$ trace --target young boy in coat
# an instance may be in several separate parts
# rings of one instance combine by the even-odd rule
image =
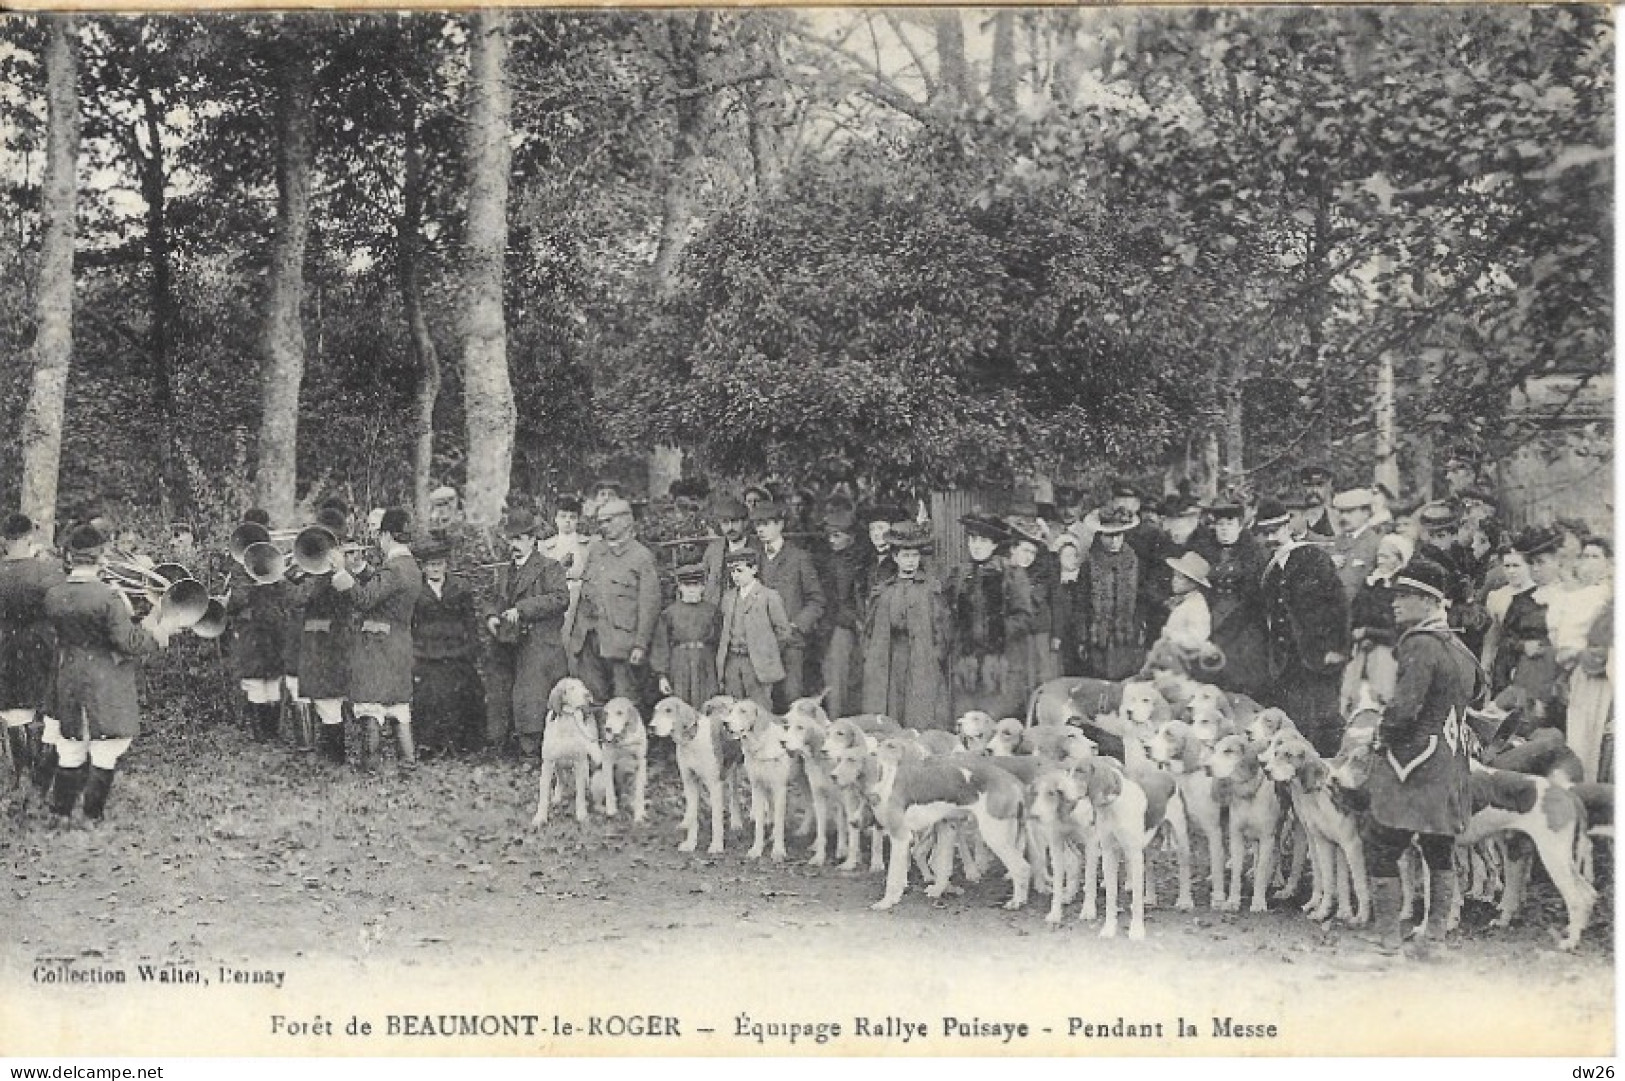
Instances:
[[[758,580],[759,556],[753,548],[728,554],[726,567],[731,583],[721,603],[721,625],[716,654],[716,666],[721,693],[742,699],[747,698],[772,711],[772,686],[785,677],[782,646],[791,639],[792,628],[781,596]]]

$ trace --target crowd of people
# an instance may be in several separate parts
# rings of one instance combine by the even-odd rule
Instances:
[[[621,695],[645,705],[671,693],[695,704],[721,692],[782,712],[792,699],[822,690],[830,716],[881,712],[908,726],[945,728],[967,710],[1021,717],[1036,686],[1058,676],[1130,677],[1160,657],[1287,713],[1322,755],[1336,753],[1346,717],[1362,704],[1382,707],[1396,692],[1394,584],[1411,564],[1441,568],[1450,629],[1480,663],[1491,694],[1528,727],[1564,728],[1590,779],[1606,779],[1612,721],[1612,546],[1572,522],[1506,532],[1474,462],[1461,452],[1448,463],[1449,497],[1406,507],[1380,484],[1340,484],[1328,468],[1303,468],[1297,489],[1276,497],[1199,500],[1181,492],[1153,500],[1128,481],[1114,481],[1098,506],[1068,491],[1054,504],[963,516],[966,559],[938,565],[924,509],[758,486],[691,505],[706,519],[705,536],[650,546],[640,541],[635,510],[614,484],[551,500],[551,520],[516,503],[500,523],[504,559],[471,567],[455,540],[456,491],[440,489],[420,530],[402,508],[376,510],[361,524],[339,500],[322,505],[314,520],[335,542],[325,573],[257,573],[230,592],[228,644],[250,732],[374,771],[387,738],[405,767],[423,753],[494,751],[532,759],[540,752],[549,689],[566,674],[582,678],[600,702]],[[139,730],[132,659],[162,647],[170,630],[152,616],[138,624],[126,599],[97,575],[106,537],[91,524],[70,533],[63,560],[42,550],[34,524],[17,514],[4,523],[0,583],[0,701],[14,763],[28,767],[55,814],[101,817],[118,759]],[[244,520],[269,525],[264,511],[248,510]]]

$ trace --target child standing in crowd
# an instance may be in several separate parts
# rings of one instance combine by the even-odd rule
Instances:
[[[651,644],[651,667],[662,695],[674,695],[696,707],[718,693],[716,657],[720,614],[717,605],[704,600],[706,569],[701,563],[679,567],[676,573],[678,600],[663,611],[656,624]]]
[[[750,698],[765,709],[772,710],[772,686],[786,677],[782,649],[791,636],[791,625],[779,593],[758,581],[759,555],[753,547],[726,555],[726,568],[731,582],[721,602],[721,628],[717,643],[716,670],[721,692],[740,699]]]
[[[1170,586],[1172,596],[1168,616],[1159,639],[1152,651],[1153,655],[1168,656],[1181,662],[1186,671],[1215,669],[1222,664],[1222,656],[1211,643],[1212,617],[1207,597],[1212,588],[1209,578],[1211,567],[1202,555],[1187,551],[1179,556],[1165,559],[1166,565],[1173,571]]]

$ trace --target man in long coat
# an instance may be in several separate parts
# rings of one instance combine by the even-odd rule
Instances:
[[[415,747],[412,732],[412,618],[416,600],[422,588],[422,573],[406,542],[410,531],[408,513],[401,507],[388,508],[381,519],[376,542],[384,557],[380,568],[362,581],[342,567],[334,573],[333,587],[341,593],[349,593],[360,622],[352,642],[349,695],[362,736],[361,770],[366,773],[375,770],[386,718],[395,720],[401,765],[415,765]]]
[[[1450,574],[1432,561],[1415,559],[1399,572],[1393,582],[1395,620],[1401,631],[1396,650],[1397,686],[1380,724],[1374,762],[1367,786],[1371,817],[1366,830],[1367,862],[1372,881],[1372,925],[1383,946],[1396,946],[1399,935],[1400,888],[1397,876],[1397,859],[1415,838],[1431,871],[1429,913],[1445,912],[1453,892],[1455,875],[1452,860],[1455,839],[1466,827],[1472,811],[1471,772],[1465,727],[1467,709],[1483,693],[1483,673],[1473,656],[1449,628],[1445,615]],[[1443,921],[1429,916],[1430,938],[1442,935]]]
[[[724,591],[730,587],[725,562],[726,555],[742,552],[748,549],[760,550],[754,535],[748,528],[749,510],[736,498],[729,496],[718,500],[713,509],[713,517],[719,536],[708,543],[702,559],[705,572],[705,584],[703,600],[713,605],[719,605]]]
[[[1375,568],[1375,561],[1382,534],[1372,523],[1373,511],[1373,491],[1368,488],[1354,488],[1339,493],[1332,499],[1332,509],[1337,518],[1338,532],[1331,545],[1331,554],[1347,598],[1351,603]]]
[[[38,555],[34,522],[23,514],[12,514],[0,527],[6,550],[0,561],[0,718],[4,721],[16,782],[22,783],[24,770],[32,768],[35,781],[43,786],[55,768],[55,746],[43,743],[43,718],[55,663],[55,638],[43,604],[48,591],[66,579],[59,563]]]
[[[786,512],[780,503],[769,502],[758,505],[752,512],[752,522],[761,548],[760,577],[762,584],[780,594],[792,627],[791,637],[782,649],[785,676],[775,689],[781,710],[788,708],[789,703],[803,695],[809,650],[826,605],[824,590],[812,558],[807,552],[784,538]]]
[[[58,656],[54,693],[55,711],[59,718],[58,757],[49,804],[54,815],[67,817],[83,793],[83,813],[88,820],[102,818],[119,759],[140,732],[137,667],[132,660],[155,652],[168,644],[168,630],[156,620],[157,610],[140,625],[132,621],[128,602],[99,579],[97,562],[106,540],[98,529],[87,525],[74,530],[67,543],[71,569],[66,580],[49,588],[43,600],[45,614],[55,631]]]
[[[1321,755],[1331,758],[1339,748],[1343,726],[1339,708],[1340,677],[1349,652],[1347,600],[1330,555],[1321,546],[1296,540],[1288,513],[1277,501],[1261,500],[1254,529],[1272,551],[1262,582],[1268,645],[1270,683],[1268,702],[1284,710]]]
[[[580,600],[562,631],[569,653],[576,658],[578,674],[599,702],[618,696],[641,700],[638,673],[646,663],[662,597],[654,554],[634,537],[634,518],[630,504],[619,498],[602,503],[597,514],[601,535],[588,546]]]
[[[838,507],[826,512],[823,524],[830,543],[818,562],[827,605],[824,621],[824,682],[829,692],[826,707],[831,717],[840,717],[852,712],[860,693],[862,661],[858,651],[865,599],[860,592],[862,554],[856,543],[856,520],[852,511]]]
[[[1198,528],[1190,539],[1190,548],[1210,563],[1212,640],[1224,655],[1224,666],[1213,676],[1213,682],[1228,691],[1243,693],[1256,699],[1264,696],[1269,680],[1267,636],[1261,594],[1263,573],[1269,557],[1258,540],[1244,528],[1245,507],[1232,499],[1221,499],[1208,507],[1208,523]]]
[[[486,671],[486,745],[500,750],[512,730],[517,734],[520,753],[528,757],[538,753],[545,722],[547,697],[555,683],[569,673],[562,632],[569,611],[578,602],[570,589],[569,574],[561,562],[547,557],[535,546],[539,527],[533,514],[525,510],[510,510],[502,527],[513,559],[496,570],[496,582],[483,622],[493,638]]]

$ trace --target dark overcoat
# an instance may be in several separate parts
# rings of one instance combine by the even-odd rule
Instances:
[[[41,709],[48,698],[55,661],[55,635],[43,602],[48,591],[66,580],[66,575],[55,560],[43,558],[0,561],[0,709]]]
[[[785,541],[775,556],[770,557],[762,550],[759,579],[762,585],[777,592],[780,596],[794,632],[792,644],[804,644],[811,640],[825,610],[826,602],[823,586],[811,555],[793,543]]]
[[[288,625],[296,588],[284,580],[268,584],[251,583],[234,588],[227,605],[232,660],[240,679],[274,680],[295,669],[296,660],[291,664],[287,655],[289,644]]]
[[[1322,755],[1335,754],[1342,730],[1339,699],[1343,662],[1327,664],[1327,654],[1350,655],[1348,601],[1330,554],[1318,545],[1304,544],[1291,549],[1283,564],[1272,558],[1264,573],[1263,586],[1271,683],[1266,699],[1284,710]]]
[[[312,699],[343,699],[349,691],[350,645],[354,612],[351,593],[341,593],[333,588],[331,575],[324,574],[307,579],[300,588],[299,599],[303,601],[298,675],[300,697]]]
[[[136,658],[158,651],[158,642],[132,619],[125,601],[104,583],[94,579],[70,579],[52,587],[44,596],[45,613],[55,631],[59,661],[56,671],[54,709],[66,738],[84,738],[84,721],[91,739],[131,739],[140,733]]]
[[[353,604],[359,619],[351,650],[349,697],[353,702],[390,705],[409,703],[413,694],[412,669],[413,648],[412,625],[414,607],[422,587],[422,575],[414,556],[405,548],[397,548],[374,573],[357,582],[351,591]]]
[[[493,601],[486,614],[498,617],[509,608],[516,609],[519,617],[517,630],[499,623],[499,649],[509,651],[513,667],[512,708],[515,729],[526,736],[541,733],[545,727],[547,699],[554,685],[569,674],[563,643],[563,627],[571,602],[567,571],[562,563],[536,552],[519,568],[510,563],[499,568]],[[501,687],[493,687],[492,693],[501,693]]]
[[[1389,828],[1453,836],[1465,829],[1470,815],[1468,747],[1464,738],[1466,709],[1477,699],[1482,688],[1482,672],[1472,655],[1441,619],[1411,627],[1400,636],[1396,650],[1397,686],[1380,726],[1381,745],[1368,784],[1371,814],[1376,821]]]
[[[1224,653],[1224,664],[1212,681],[1226,690],[1259,698],[1269,685],[1268,648],[1262,599],[1262,577],[1268,557],[1255,537],[1244,532],[1234,544],[1222,546],[1207,528],[1200,528],[1192,537],[1189,548],[1203,556],[1210,564],[1212,632],[1211,641]]]

